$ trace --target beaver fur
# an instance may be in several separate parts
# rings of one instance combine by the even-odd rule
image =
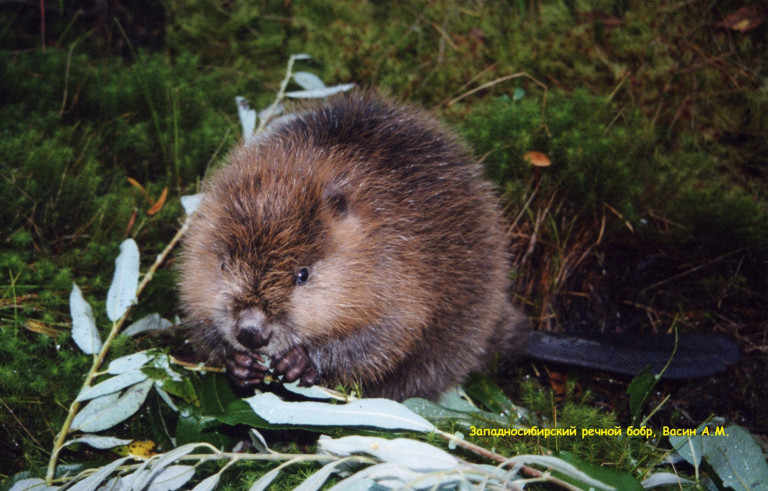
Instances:
[[[480,168],[456,136],[426,112],[364,91],[337,97],[273,124],[267,134],[233,150],[226,163],[202,185],[205,195],[187,232],[180,260],[180,299],[186,322],[192,327],[196,351],[208,362],[225,364],[232,381],[241,388],[259,385],[267,369],[262,364],[265,355],[272,359],[272,368],[287,381],[300,380],[305,384],[362,384],[365,395],[400,400],[414,396],[434,398],[475,371],[484,369],[498,350],[510,361],[521,351],[528,333],[525,320],[509,300],[508,242],[498,198]]]

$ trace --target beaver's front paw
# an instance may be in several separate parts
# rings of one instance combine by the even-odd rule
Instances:
[[[283,375],[283,381],[289,383],[300,379],[299,385],[304,386],[310,386],[316,383],[319,377],[318,371],[312,364],[305,346],[295,346],[279,356],[274,357],[270,366],[274,369],[276,375]]]
[[[231,350],[227,354],[225,363],[227,375],[235,386],[243,388],[253,388],[262,382],[268,369],[262,356],[257,353],[249,352],[239,352]]]

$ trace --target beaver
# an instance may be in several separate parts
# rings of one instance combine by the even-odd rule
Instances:
[[[261,384],[268,369],[264,356],[271,358],[271,368],[287,382],[362,385],[365,395],[400,400],[415,396],[432,399],[463,380],[470,372],[484,370],[498,352],[506,364],[513,363],[524,354],[553,361],[622,371],[622,358],[635,364],[624,371],[633,373],[649,361],[664,368],[671,347],[651,361],[645,353],[626,353],[635,346],[625,339],[612,347],[530,332],[525,317],[510,300],[510,267],[507,232],[498,196],[461,140],[426,111],[365,91],[339,96],[273,123],[265,134],[233,150],[226,162],[203,183],[204,197],[188,229],[180,259],[180,300],[186,322],[191,326],[194,345],[205,362],[224,364],[232,382],[243,389]],[[716,354],[697,353],[705,372],[716,366]],[[690,376],[691,361],[682,358],[680,375]],[[724,363],[735,363],[732,355]]]
[[[223,362],[235,385],[246,387],[260,384],[266,371],[263,355],[270,356],[275,372],[290,382],[362,385],[365,395],[401,400],[413,396],[432,398],[462,381],[471,371],[482,370],[499,350],[512,360],[529,332],[524,316],[510,303],[508,242],[499,201],[492,187],[457,136],[425,111],[365,91],[341,96],[273,124],[266,135],[236,149],[203,186],[204,197],[186,235],[180,261],[180,300],[197,349],[211,362]]]

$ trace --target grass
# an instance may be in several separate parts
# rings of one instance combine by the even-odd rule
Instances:
[[[0,421],[6,436],[0,444],[0,476],[44,465],[54,435],[89,363],[76,352],[69,335],[68,293],[74,280],[100,312],[119,243],[127,235],[136,238],[146,259],[159,252],[178,227],[178,197],[196,190],[205,172],[220,161],[239,136],[233,96],[244,95],[259,109],[271,101],[289,54],[307,52],[314,58],[302,66],[330,83],[349,81],[372,86],[432,108],[461,131],[505,196],[513,234],[516,291],[529,314],[542,329],[664,331],[677,318],[684,329],[725,333],[737,338],[748,359],[738,377],[758,401],[765,393],[766,316],[762,307],[768,299],[767,142],[766,24],[746,33],[725,30],[717,23],[739,5],[651,2],[628,6],[621,1],[567,2],[401,2],[390,5],[344,1],[240,4],[214,1],[164,2],[145,8],[126,0],[104,16],[64,5],[46,10],[45,45],[41,42],[39,9],[20,3],[0,7],[0,95],[0,202],[0,360]],[[175,313],[172,264],[156,278],[136,315],[156,311],[171,318]],[[768,428],[768,414],[756,403],[722,409],[753,428]],[[554,165],[537,173],[522,160],[528,150],[547,152]],[[620,449],[587,449],[590,459],[620,461]],[[166,187],[170,197],[157,214],[146,214]],[[127,181],[128,176],[146,188],[146,195]],[[485,83],[488,87],[449,103]]]

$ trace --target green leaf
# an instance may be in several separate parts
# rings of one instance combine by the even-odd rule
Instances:
[[[195,406],[199,406],[200,402],[198,395],[191,380],[189,378],[185,378],[180,381],[177,381],[169,379],[164,379],[158,382],[162,389],[171,394],[181,398],[188,403]]]
[[[567,452],[558,452],[554,454],[564,461],[572,465],[577,469],[591,477],[620,491],[643,490],[643,488],[639,481],[629,474],[613,469],[596,465],[582,460]],[[553,474],[565,481],[574,485],[581,489],[588,490],[591,486],[563,474],[557,471],[553,471]]]
[[[180,446],[191,443],[200,442],[207,442],[217,448],[230,448],[236,441],[221,431],[221,422],[216,419],[210,417],[202,414],[198,408],[188,407],[185,411],[181,411],[175,428],[176,444]]]
[[[485,375],[474,373],[464,385],[465,390],[473,399],[493,412],[508,415],[516,413],[516,407],[492,379]]]
[[[429,400],[418,398],[411,398],[404,401],[403,405],[415,413],[427,419],[437,425],[447,422],[455,422],[469,427],[474,421],[470,413],[451,410],[443,407]]]
[[[724,485],[735,490],[749,490],[764,489],[768,484],[768,464],[760,448],[752,436],[744,429],[736,425],[725,428],[725,436],[710,435],[702,437],[704,445],[704,455],[707,462],[718,476]]]
[[[474,408],[470,411],[460,411],[447,408],[426,399],[412,398],[403,402],[403,405],[411,410],[415,413],[425,418],[437,426],[442,427],[449,423],[455,423],[466,429],[473,425],[477,425],[478,422],[488,423],[502,427],[508,426],[510,422],[508,417]]]
[[[232,426],[242,424],[258,428],[267,429],[291,428],[287,425],[280,427],[272,425],[256,414],[248,403],[241,399],[237,399],[228,405],[226,409],[223,413],[213,415],[215,419],[221,422]]]
[[[223,414],[231,403],[238,399],[225,375],[218,373],[207,373],[195,378],[201,406],[203,413],[211,416]]]
[[[630,399],[630,413],[632,418],[633,426],[638,424],[644,407],[658,379],[648,371],[646,370],[633,378],[627,389]]]

